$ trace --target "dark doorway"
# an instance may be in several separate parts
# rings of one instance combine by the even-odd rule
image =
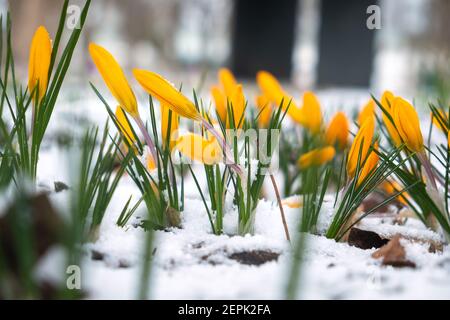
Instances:
[[[366,12],[369,6],[377,3],[377,1],[371,0],[322,0],[321,13],[321,26],[319,48],[318,85],[322,87],[327,86],[348,86],[369,87],[373,64],[373,52],[375,31],[367,28],[366,23],[368,16]]]
[[[294,35],[298,0],[285,0],[281,1],[267,0],[235,0],[235,9],[231,66],[237,76],[242,77],[253,78],[258,71],[262,69],[272,72],[276,77],[287,79],[291,77],[292,63],[292,56],[294,44]]]

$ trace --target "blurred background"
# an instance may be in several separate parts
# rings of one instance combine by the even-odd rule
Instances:
[[[431,95],[438,91],[442,94],[448,92],[450,45],[450,0],[285,0],[281,1],[263,0],[93,0],[86,30],[71,69],[70,81],[81,83],[98,76],[87,53],[87,43],[94,41],[108,48],[128,71],[133,67],[146,68],[161,73],[176,83],[182,82],[196,88],[201,81],[216,82],[216,69],[227,65],[243,82],[252,83],[258,70],[263,69],[270,71],[298,92],[308,89],[361,88],[376,93],[388,88],[402,94],[412,94],[418,91]],[[0,0],[0,6],[3,13],[10,7],[13,20],[14,47],[20,71],[26,78],[29,43],[37,25],[44,24],[54,36],[62,0]],[[381,29],[369,30],[366,23],[371,14],[366,13],[370,5],[380,6]],[[72,1],[81,5],[82,1]]]

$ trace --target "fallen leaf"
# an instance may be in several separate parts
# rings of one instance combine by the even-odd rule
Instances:
[[[414,268],[416,267],[415,263],[406,259],[406,253],[404,248],[400,242],[401,237],[400,235],[396,235],[385,245],[373,253],[372,257],[376,259],[383,258],[382,265],[397,267],[409,267]]]

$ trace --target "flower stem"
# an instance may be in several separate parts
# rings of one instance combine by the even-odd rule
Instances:
[[[428,159],[424,153],[422,152],[420,153],[418,153],[418,157],[423,166],[425,170],[425,175],[426,173],[427,179],[431,184],[432,187],[436,190],[437,190],[437,186],[435,176],[432,170],[431,165]]]
[[[154,163],[157,164],[157,156],[156,149],[155,145],[146,128],[142,120],[139,116],[135,117],[134,118],[140,130],[144,137],[146,143],[150,150]]]

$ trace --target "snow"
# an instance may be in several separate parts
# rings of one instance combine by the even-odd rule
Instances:
[[[155,252],[149,289],[153,299],[283,299],[290,263],[289,254],[291,247],[285,238],[278,208],[275,202],[262,200],[257,208],[255,236],[235,236],[237,225],[237,212],[229,211],[225,218],[225,230],[229,235],[216,236],[211,234],[206,212],[200,199],[187,198],[186,209],[182,216],[183,229],[173,229],[167,232],[156,231]],[[307,235],[305,259],[301,272],[299,299],[450,299],[450,251],[447,246],[441,253],[430,253],[426,245],[402,240],[408,259],[416,263],[418,269],[398,269],[380,266],[381,262],[371,258],[372,250],[363,250],[319,236]],[[102,224],[98,241],[84,246],[86,253],[82,267],[82,289],[89,293],[88,299],[132,299],[137,297],[141,268],[142,249],[145,231],[130,225],[125,228],[116,227],[115,221],[120,211],[120,206],[112,204],[111,209]],[[260,266],[243,265],[228,257],[233,253],[254,250],[266,250],[281,254],[277,261],[268,262]],[[285,206],[285,211],[290,231],[293,235],[301,211]],[[371,219],[366,219],[364,226],[377,227],[387,233],[391,230],[379,226],[400,227],[387,224],[380,224]],[[52,275],[63,267],[49,264],[46,273],[44,265],[40,267],[42,273]],[[93,250],[105,254],[103,261],[93,261],[90,256]],[[433,232],[422,228],[419,224],[411,223],[418,234],[429,235]],[[128,183],[118,189],[118,194],[125,194],[131,188]],[[431,239],[439,239],[435,233]],[[54,262],[63,260],[55,258]]]
[[[361,229],[368,230],[375,232],[381,236],[387,238],[392,238],[396,234],[400,234],[404,237],[409,239],[413,239],[425,241],[430,241],[440,243],[445,241],[443,237],[439,234],[431,230],[426,228],[420,220],[412,218],[408,219],[404,225],[394,224],[394,218],[375,218],[369,217],[362,220],[359,226]]]
[[[218,236],[211,234],[210,225],[204,206],[192,179],[188,175],[185,181],[186,189],[185,210],[182,214],[182,228],[155,232],[154,254],[151,278],[149,285],[150,297],[156,299],[281,299],[285,297],[285,289],[291,263],[290,258],[291,246],[286,240],[278,206],[273,197],[260,201],[256,210],[255,235],[237,236],[237,210],[228,202],[224,219],[224,235]],[[302,264],[298,299],[450,299],[450,248],[446,245],[441,252],[429,253],[427,243],[413,242],[402,239],[408,259],[417,265],[416,269],[407,268],[401,269],[381,266],[381,261],[371,258],[374,249],[363,250],[316,235],[305,235],[306,246],[304,260]],[[142,228],[134,226],[135,216],[125,228],[117,227],[116,220],[129,197],[133,194],[133,203],[139,199],[139,192],[129,177],[125,176],[121,181],[100,229],[99,238],[96,242],[83,245],[84,256],[82,264],[82,289],[88,294],[87,299],[136,299],[140,282],[142,258],[145,233]],[[427,229],[418,221],[410,218],[404,226],[395,225],[387,218],[369,218],[363,220],[361,227],[389,236],[399,233],[409,237],[435,241],[443,241],[439,234]],[[70,183],[70,167],[66,168],[60,151],[53,143],[42,150],[39,165],[39,183],[42,189],[51,189],[55,180]],[[101,103],[88,94],[84,102],[62,104],[61,110],[55,114],[57,120],[51,122],[49,137],[69,127],[66,111],[76,109],[76,115],[85,115],[94,123],[103,124],[108,117]],[[64,268],[64,257],[60,248],[53,248],[40,264],[37,272],[39,277],[57,280]],[[242,264],[230,258],[233,253],[262,250],[280,254],[278,259],[258,266]],[[319,219],[318,232],[323,233],[331,222],[333,210],[334,193],[326,196]],[[291,236],[295,233],[302,209],[284,206],[288,226]],[[68,207],[69,192],[51,193],[51,201],[61,212]],[[360,105],[363,99],[359,93],[351,93],[353,104],[335,99],[331,109],[327,109],[328,118],[333,114],[329,111],[344,105]],[[145,218],[145,205],[137,209],[136,216]],[[92,260],[92,252],[102,253],[103,260]],[[326,102],[337,95],[326,91],[323,96]],[[195,170],[202,173],[201,167]],[[201,178],[200,185],[205,185]]]

